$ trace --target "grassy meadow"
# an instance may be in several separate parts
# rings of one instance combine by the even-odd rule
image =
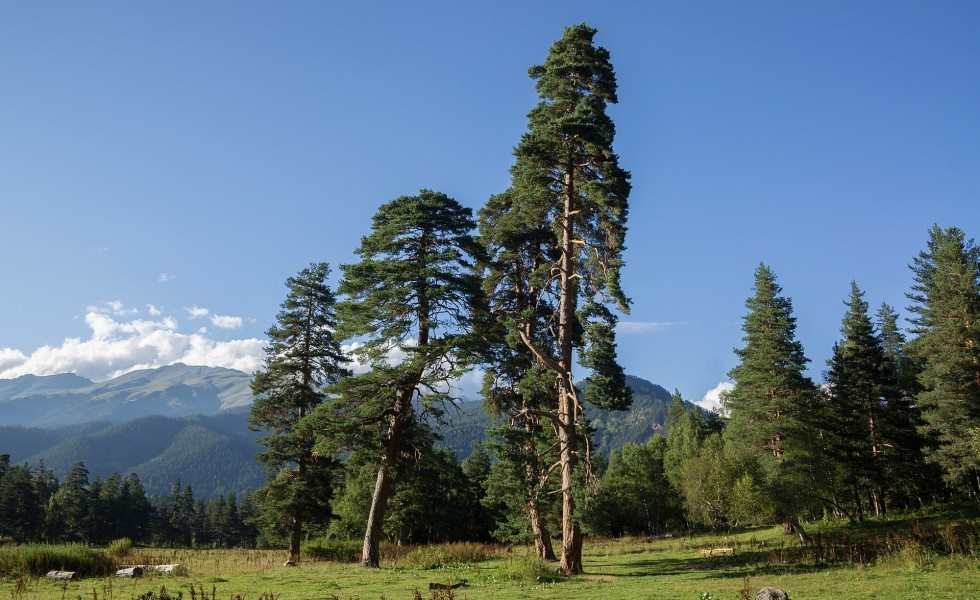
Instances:
[[[783,534],[780,527],[742,531],[734,534],[655,539],[588,539],[585,548],[586,575],[568,579],[554,575],[554,565],[537,562],[525,548],[465,544],[385,549],[381,570],[365,570],[353,563],[328,560],[305,560],[297,567],[284,567],[285,552],[264,550],[196,550],[134,549],[127,555],[114,557],[114,565],[179,563],[176,573],[151,573],[133,580],[95,574],[68,582],[48,580],[25,571],[45,569],[52,563],[41,564],[38,555],[59,548],[68,553],[92,553],[92,549],[78,547],[0,547],[0,598],[16,600],[157,600],[180,597],[186,600],[416,599],[619,599],[646,598],[696,600],[753,598],[758,589],[767,585],[786,590],[792,599],[900,599],[926,597],[980,599],[980,521],[973,519],[932,519],[922,516],[848,528],[840,524],[810,524],[810,543]],[[466,584],[452,591],[429,590],[429,583],[457,583],[465,580]],[[106,551],[90,568],[103,570]],[[702,550],[731,549],[722,553],[706,554]]]

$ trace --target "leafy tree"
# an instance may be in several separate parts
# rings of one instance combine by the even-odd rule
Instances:
[[[402,449],[402,439],[414,418],[415,408],[437,411],[442,401],[452,398],[450,383],[466,370],[473,359],[472,313],[481,306],[480,284],[472,266],[482,253],[471,232],[475,226],[471,211],[443,194],[423,189],[417,196],[403,196],[381,206],[373,219],[371,233],[363,238],[356,252],[362,260],[342,267],[344,277],[338,291],[345,297],[338,305],[339,333],[346,339],[357,339],[356,358],[372,368],[367,373],[343,380],[331,389],[338,397],[320,411],[316,421],[323,432],[321,447],[335,449],[338,444],[380,445],[380,459],[365,532],[362,564],[370,568],[379,566],[379,544],[387,506],[392,493]],[[404,354],[402,361],[392,360],[393,354]]]
[[[954,227],[943,229],[935,225],[930,229],[927,249],[915,257],[911,266],[914,276],[914,283],[910,294],[913,331],[917,336],[909,345],[909,351],[922,362],[918,380],[922,388],[916,399],[924,421],[922,432],[931,443],[926,450],[926,459],[940,467],[948,484],[966,489],[976,499],[980,500],[980,461],[970,447],[971,430],[980,420],[980,248],[959,229]]]
[[[511,188],[501,198],[491,199],[494,222],[480,232],[498,246],[491,267],[507,274],[497,278],[503,285],[538,286],[539,305],[526,309],[518,303],[510,316],[512,330],[552,375],[555,391],[551,417],[556,422],[559,440],[562,499],[562,544],[561,571],[568,574],[582,573],[580,520],[575,513],[575,466],[581,453],[583,414],[573,376],[573,362],[576,349],[585,368],[593,370],[584,397],[602,407],[628,407],[631,397],[615,355],[614,316],[605,305],[612,302],[626,313],[629,304],[619,285],[626,226],[629,174],[619,167],[612,145],[615,129],[605,110],[608,103],[616,103],[616,81],[608,51],[592,43],[596,30],[584,24],[566,28],[563,37],[552,46],[544,64],[529,69],[541,101],[530,111],[528,129],[516,149]],[[526,325],[538,317],[540,308],[550,311],[551,340],[541,344],[543,335]],[[534,262],[512,260],[526,233],[534,237]],[[490,234],[490,227],[501,229]]]
[[[303,421],[325,398],[323,386],[335,383],[350,373],[344,366],[348,361],[333,333],[337,326],[334,311],[335,298],[326,281],[330,271],[327,263],[314,263],[286,281],[288,292],[277,316],[277,323],[268,330],[269,343],[263,369],[253,376],[251,387],[256,399],[252,406],[249,422],[254,430],[264,429],[271,433],[258,441],[267,448],[256,456],[265,463],[269,479],[258,495],[263,502],[267,523],[289,532],[289,560],[295,562],[300,560],[300,544],[304,523],[329,516],[329,490],[337,462],[332,456],[314,454],[315,434]]]
[[[728,373],[736,386],[724,396],[724,404],[730,415],[729,425],[725,433],[726,441],[741,445],[751,454],[757,457],[762,468],[762,479],[759,483],[773,503],[770,513],[787,523],[796,524],[799,511],[813,495],[813,437],[810,427],[814,414],[815,387],[804,371],[807,363],[802,346],[795,338],[796,320],[792,313],[792,301],[782,295],[774,273],[763,263],[755,272],[754,294],[745,302],[749,313],[743,318],[744,347],[734,350],[741,362]]]
[[[680,515],[680,506],[665,473],[665,452],[668,445],[662,436],[654,436],[642,445],[626,444],[621,450],[614,450],[610,458],[608,467],[601,479],[601,490],[595,502],[596,506],[590,512],[592,529],[600,535],[653,535],[663,533],[671,523],[676,522]]]

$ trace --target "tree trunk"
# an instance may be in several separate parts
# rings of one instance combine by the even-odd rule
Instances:
[[[572,366],[573,354],[572,339],[575,326],[575,314],[577,298],[573,241],[575,208],[573,202],[575,195],[572,176],[574,164],[567,164],[564,185],[564,206],[561,224],[562,234],[562,253],[560,267],[560,285],[558,337],[559,365],[562,371],[557,374],[559,401],[558,417],[562,482],[562,551],[560,571],[568,576],[583,573],[581,553],[582,545],[580,529],[575,519],[575,500],[572,492],[574,484],[573,473],[578,457],[578,442],[576,429],[578,412],[578,402],[572,377]]]
[[[394,474],[400,450],[400,440],[405,430],[408,413],[411,409],[411,396],[414,386],[408,390],[402,389],[396,390],[395,414],[389,417],[389,426],[388,439],[378,472],[375,490],[372,497],[362,550],[361,566],[371,568],[380,567],[380,543],[384,518],[394,479]]]
[[[300,549],[302,529],[302,522],[299,518],[293,517],[291,523],[289,545],[288,551],[289,557],[288,561],[297,564],[300,562]]]
[[[529,504],[529,517],[535,545],[536,555],[539,559],[550,561],[558,561],[553,549],[550,532],[542,522],[540,513],[537,507],[536,500],[532,500]]]

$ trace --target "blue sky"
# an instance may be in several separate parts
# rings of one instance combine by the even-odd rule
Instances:
[[[903,309],[911,280],[908,265],[934,222],[980,236],[980,3],[974,2],[563,2],[178,2],[0,3],[0,241],[4,270],[0,309],[0,376],[72,370],[93,378],[179,360],[251,369],[284,294],[283,280],[311,262],[347,263],[379,204],[426,187],[441,191],[474,208],[508,186],[512,153],[536,98],[527,68],[541,62],[566,25],[584,22],[598,28],[597,42],[609,49],[619,80],[620,104],[610,108],[618,133],[615,148],[633,181],[624,288],[635,304],[619,335],[620,355],[626,370],[697,400],[728,378],[757,264],[769,263],[795,307],[799,334],[818,380],[836,337],[851,279],[857,280],[873,307],[883,301]]]

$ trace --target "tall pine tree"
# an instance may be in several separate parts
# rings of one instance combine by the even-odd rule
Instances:
[[[492,199],[487,209],[495,219],[480,231],[497,242],[495,267],[504,270],[500,285],[538,288],[537,299],[532,307],[512,306],[510,329],[551,375],[555,397],[549,410],[559,437],[562,501],[562,550],[560,571],[570,575],[582,572],[580,519],[575,508],[576,466],[580,457],[588,455],[583,429],[584,420],[573,373],[575,352],[592,372],[585,399],[604,407],[627,407],[632,399],[616,357],[614,331],[616,319],[605,304],[614,304],[626,313],[629,303],[619,284],[630,188],[628,172],[620,168],[612,146],[615,128],[605,109],[608,103],[616,103],[616,78],[606,49],[593,45],[596,30],[584,24],[566,28],[563,37],[552,46],[544,64],[529,69],[541,101],[529,113],[528,129],[516,148],[511,187],[501,199]],[[530,325],[545,309],[548,336]],[[515,262],[516,250],[523,244],[535,252]]]
[[[403,196],[381,206],[373,219],[371,233],[364,237],[356,251],[362,260],[342,267],[344,278],[338,290],[345,297],[338,305],[339,333],[360,343],[353,352],[362,363],[370,366],[370,371],[334,386],[337,397],[319,414],[324,447],[352,441],[380,445],[380,460],[364,538],[362,565],[379,567],[379,545],[388,502],[391,496],[406,433],[415,418],[415,408],[437,411],[441,401],[452,398],[450,383],[468,369],[473,357],[472,321],[474,312],[482,313],[482,293],[473,265],[483,253],[471,233],[475,226],[471,211],[443,194],[423,189],[417,196]]]
[[[913,259],[914,283],[910,294],[913,331],[917,336],[909,345],[911,353],[921,361],[922,368],[918,378],[922,390],[916,398],[925,423],[921,431],[931,443],[927,448],[927,460],[941,467],[947,482],[952,486],[966,490],[980,502],[980,457],[974,452],[971,442],[972,432],[980,421],[980,248],[959,229],[954,227],[944,229],[935,224],[929,231],[928,248]]]
[[[336,460],[329,455],[319,456],[313,453],[315,434],[303,421],[324,399],[323,387],[349,374],[344,365],[348,362],[332,332],[336,329],[334,310],[335,297],[326,282],[330,267],[325,263],[314,263],[286,281],[288,292],[277,316],[277,323],[268,330],[269,344],[266,349],[264,368],[252,377],[252,391],[256,398],[251,410],[250,423],[255,430],[267,430],[269,434],[258,441],[267,448],[258,454],[257,459],[266,463],[270,479],[257,496],[262,500],[267,521],[276,529],[287,531],[289,536],[289,561],[299,561],[301,536],[304,522],[329,516],[329,491]]]

